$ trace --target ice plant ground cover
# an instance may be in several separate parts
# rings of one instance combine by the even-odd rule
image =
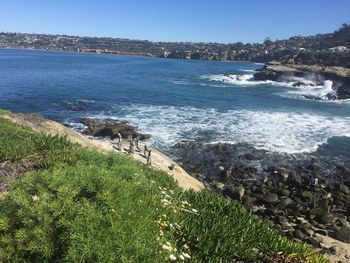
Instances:
[[[237,260],[252,261],[263,259],[268,262],[277,256],[284,258],[286,262],[328,262],[319,253],[306,245],[290,241],[274,232],[260,219],[247,212],[239,203],[227,200],[217,194],[206,191],[198,193],[190,191],[183,192],[167,174],[153,170],[118,153],[104,154],[69,143],[65,138],[52,137],[36,133],[0,118],[0,164],[16,164],[31,163],[29,171],[21,178],[13,181],[11,185],[0,194],[0,262],[207,262],[233,262]]]

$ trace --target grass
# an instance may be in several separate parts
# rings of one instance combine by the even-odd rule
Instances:
[[[52,137],[38,134],[0,118],[0,161],[21,162],[28,160],[37,162],[36,170],[13,182],[7,194],[0,198],[0,262],[178,262],[233,262],[237,260],[254,261],[263,258],[267,255],[282,254],[299,262],[328,262],[318,253],[306,245],[290,241],[274,232],[260,219],[247,212],[239,203],[227,200],[216,194],[205,191],[198,193],[192,191],[182,192],[172,178],[162,172],[153,170],[122,155],[116,154],[104,154],[71,144],[64,138]]]

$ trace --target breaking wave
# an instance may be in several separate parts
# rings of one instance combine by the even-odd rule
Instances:
[[[333,117],[294,112],[280,112],[237,110],[232,110],[221,112],[212,108],[205,109],[192,107],[158,106],[137,105],[119,106],[110,111],[88,117],[99,118],[112,118],[126,120],[140,128],[143,132],[152,134],[152,144],[162,149],[167,149],[176,143],[182,140],[191,140],[202,141],[207,143],[220,142],[232,143],[245,142],[250,144],[257,148],[278,152],[295,153],[315,151],[318,146],[326,142],[328,138],[336,136],[346,136],[350,137],[350,117]]]
[[[286,97],[297,99],[307,99],[328,101],[328,100],[336,98],[336,92],[333,88],[333,82],[330,80],[325,80],[320,83],[320,81],[317,82],[312,80],[307,79],[298,77],[289,77],[280,81],[256,81],[253,74],[244,74],[240,75],[232,74],[221,74],[217,75],[208,75],[202,76],[202,78],[210,81],[217,82],[234,85],[248,86],[252,86],[265,84],[269,84],[272,86],[276,86],[289,88],[290,89],[276,94]]]

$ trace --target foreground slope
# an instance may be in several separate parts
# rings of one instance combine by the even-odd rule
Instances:
[[[154,170],[137,161],[116,153],[95,151],[69,142],[65,138],[40,134],[25,126],[17,125],[10,121],[5,111],[0,118],[0,180],[2,193],[0,199],[0,261],[9,262],[162,262],[174,261],[203,262],[232,262],[239,260],[254,262],[261,260],[265,262],[290,262],[327,262],[323,257],[308,246],[289,241],[268,228],[264,222],[246,211],[239,203],[227,200],[216,194],[206,191],[183,191],[176,183],[174,179],[163,172]]]

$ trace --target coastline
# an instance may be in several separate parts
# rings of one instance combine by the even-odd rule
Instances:
[[[104,139],[91,139],[65,126],[54,121],[43,118],[37,115],[17,113],[10,113],[2,117],[15,123],[26,127],[30,127],[33,131],[52,135],[56,135],[67,138],[70,142],[79,144],[84,147],[90,148],[104,152],[118,152],[126,155],[126,150],[119,151],[113,146],[110,140]],[[200,191],[204,189],[203,183],[191,176],[182,168],[166,155],[154,148],[150,148],[152,151],[152,168],[163,171],[174,178],[182,189],[187,190],[191,189],[195,191]],[[141,151],[134,154],[128,155],[132,158],[144,164],[146,163],[146,159],[142,156],[143,145],[141,145]],[[176,164],[175,169],[171,170],[169,168],[173,163]]]
[[[116,151],[111,141],[106,139],[92,139],[77,132],[65,126],[54,121],[48,120],[36,115],[16,113],[12,113],[2,116],[6,119],[23,126],[29,127],[37,132],[45,133],[53,135],[66,136],[69,141],[80,144],[84,147],[91,148],[104,152]],[[219,182],[210,182],[203,180],[204,183],[189,174],[177,164],[174,170],[170,170],[169,167],[174,161],[164,154],[155,148],[151,148],[153,159],[152,167],[165,172],[170,175],[178,182],[179,186],[185,190],[192,189],[199,192],[207,186],[213,190],[222,194],[229,199],[236,199],[248,208],[246,204],[248,193],[251,189],[246,187],[246,193],[241,197],[236,198],[231,195],[227,195],[227,190],[239,190],[237,182],[232,181],[235,187],[228,188],[228,186]],[[306,227],[307,222],[300,215],[296,220],[291,223],[278,216],[279,220],[284,220],[281,224],[283,230],[293,230],[297,229],[297,233],[303,233],[314,247],[321,249],[332,262],[339,262],[337,261],[346,262],[350,257],[350,244],[333,238],[329,236],[327,230],[318,229],[310,226],[310,228]],[[128,156],[138,161],[145,164],[146,160],[143,155],[143,145],[140,145],[140,151]],[[264,202],[268,207],[271,202],[275,204],[275,202],[267,199],[275,197],[266,193],[261,197],[265,198]],[[299,242],[305,242],[306,240],[302,238],[293,237]],[[277,195],[283,202],[287,200],[283,195]],[[125,148],[118,152],[122,154],[128,154]],[[220,173],[224,173],[223,167],[218,167]],[[126,141],[122,141],[124,147],[128,145]],[[265,215],[253,212],[254,214],[258,214],[261,218]],[[303,226],[302,232],[298,227],[298,225]],[[293,177],[293,180],[299,180],[299,177]],[[262,189],[266,189],[266,186],[261,186]],[[184,167],[189,166],[185,162]],[[267,211],[272,211],[269,207]],[[274,190],[271,190],[272,195]],[[275,224],[272,224],[273,229]],[[286,235],[292,238],[293,236]],[[198,149],[194,149],[196,152]],[[196,165],[196,163],[191,164]]]

